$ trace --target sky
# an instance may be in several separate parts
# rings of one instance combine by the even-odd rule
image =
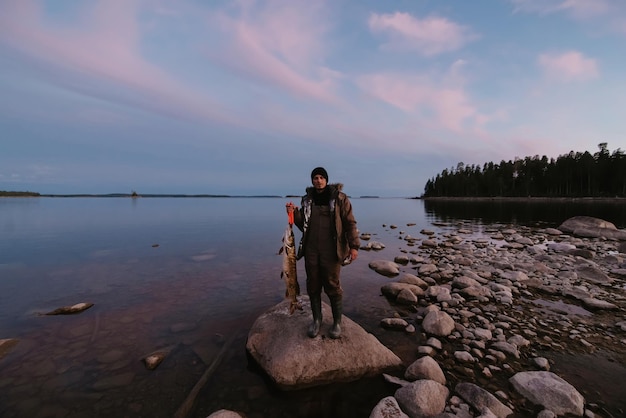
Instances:
[[[147,193],[258,195],[301,195],[310,183],[310,171],[318,165],[327,168],[330,183],[343,183],[346,194],[353,196],[409,197],[422,195],[427,180],[461,162],[466,165],[505,161],[537,155],[553,158],[575,151],[595,153],[604,141],[610,150],[626,149],[626,0],[264,0],[0,0],[0,190],[32,191],[47,194],[96,193]]]

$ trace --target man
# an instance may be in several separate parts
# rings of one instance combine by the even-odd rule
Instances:
[[[311,305],[313,320],[307,331],[308,337],[313,338],[319,334],[322,321],[321,294],[322,288],[330,299],[333,317],[333,324],[329,333],[330,337],[335,339],[341,336],[342,299],[343,291],[340,284],[340,267],[357,259],[360,242],[350,200],[342,190],[343,184],[328,184],[328,172],[322,167],[316,167],[311,174],[312,187],[307,187],[299,208],[289,201],[286,206],[288,213],[294,212],[294,223],[303,232],[298,253],[298,258],[304,257],[307,277],[306,283]]]

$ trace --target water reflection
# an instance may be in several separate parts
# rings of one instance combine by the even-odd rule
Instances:
[[[485,223],[504,223],[526,225],[541,224],[545,226],[557,227],[564,221],[574,216],[590,216],[600,218],[613,223],[619,228],[626,228],[626,200],[620,199],[599,201],[595,200],[548,200],[542,199],[510,200],[454,200],[424,200],[424,206],[426,214],[445,221],[469,220],[473,219]]]

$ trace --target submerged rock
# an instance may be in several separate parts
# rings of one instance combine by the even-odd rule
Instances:
[[[394,262],[385,260],[374,260],[369,263],[369,267],[373,270],[382,275],[389,277],[397,276],[400,272],[400,268],[398,264]]]
[[[144,356],[142,359],[146,368],[149,370],[153,370],[157,368],[163,361],[172,351],[174,347],[168,347],[153,352]]]
[[[45,315],[63,315],[74,314],[82,312],[90,308],[95,304],[89,303],[82,302],[82,303],[75,304],[71,306],[67,306],[58,308],[54,310],[44,314]]]
[[[18,344],[19,340],[15,339],[0,339],[0,360],[4,357]]]

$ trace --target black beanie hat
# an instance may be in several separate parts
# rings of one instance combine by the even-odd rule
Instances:
[[[325,178],[328,183],[328,174],[326,170],[322,167],[316,167],[311,173],[311,178],[312,180],[315,175],[320,175]]]

